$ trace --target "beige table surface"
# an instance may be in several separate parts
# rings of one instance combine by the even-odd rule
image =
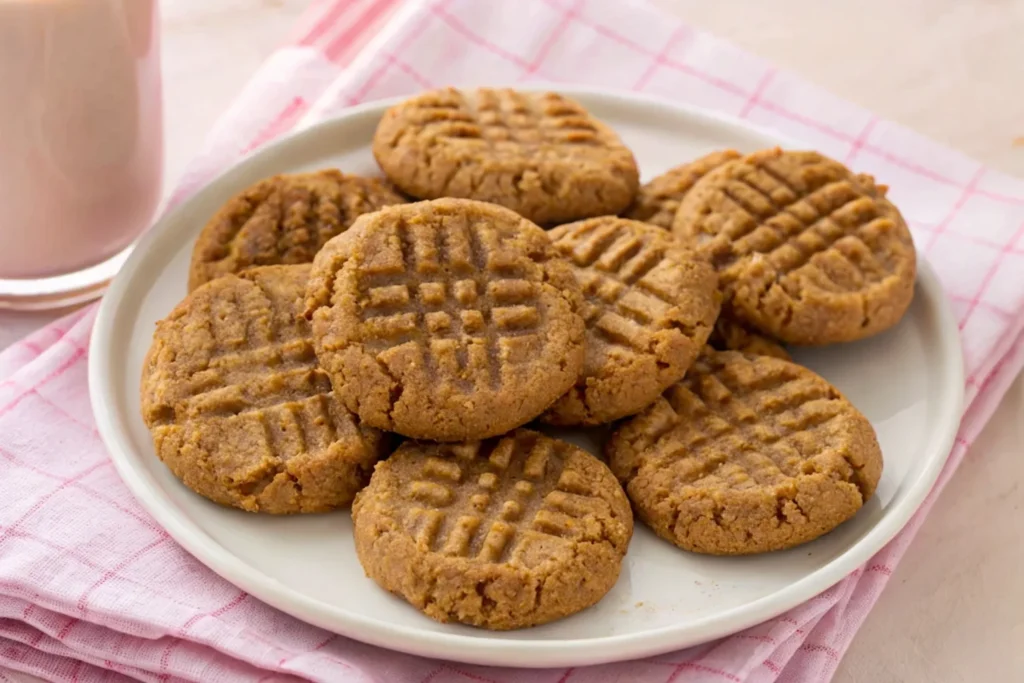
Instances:
[[[654,0],[657,4],[829,88],[833,92],[960,149],[1001,170],[1024,176],[1024,145],[1014,143],[1024,132],[1024,0],[829,0],[823,3],[812,0]],[[937,505],[841,663],[834,681],[841,683],[1024,681],[1024,486],[1024,379],[1019,379]],[[217,117],[306,6],[308,0],[163,0],[165,95],[168,181],[177,177]],[[0,348],[54,318],[53,314],[0,314]]]

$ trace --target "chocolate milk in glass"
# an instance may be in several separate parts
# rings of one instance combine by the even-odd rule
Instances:
[[[162,129],[159,60],[157,0],[0,0],[0,281],[0,296],[12,294],[3,285],[30,293],[32,281],[73,282],[74,278],[52,278],[93,268],[121,252],[146,228],[161,197]]]

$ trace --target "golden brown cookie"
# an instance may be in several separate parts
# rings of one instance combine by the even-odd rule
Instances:
[[[586,300],[582,312],[587,327],[585,364],[578,382],[542,417],[546,422],[559,425],[591,425],[605,423],[638,412],[657,398],[668,386],[681,379],[707,340],[719,311],[720,298],[715,272],[707,261],[683,247],[668,233],[651,225],[608,215],[565,225],[548,232],[558,251],[572,264]]]
[[[379,463],[367,488],[358,495],[353,507],[354,532],[357,554],[369,578],[440,622],[455,621],[489,629],[504,630],[538,625],[573,614],[598,602],[614,586],[633,531],[632,511],[623,492],[605,463],[573,445],[522,428],[499,438],[462,444],[406,442],[387,460]]]
[[[194,247],[189,278],[189,291],[214,278],[230,273],[236,273],[253,266],[308,263],[329,239],[344,231],[359,215],[405,201],[385,180],[344,174],[333,169],[308,173],[274,176],[256,183],[229,200],[204,227]]]
[[[708,340],[708,344],[715,349],[721,351],[732,350],[754,355],[764,355],[791,361],[791,356],[781,344],[766,336],[750,329],[727,311],[723,311],[715,323],[713,330]]]
[[[336,397],[326,374],[317,365],[309,325],[301,316],[301,305],[310,265],[259,267],[213,280],[188,295],[157,327],[143,370],[141,396],[143,418],[153,434],[156,454],[187,487],[216,502],[254,512],[287,513],[326,511],[347,505],[369,478],[374,464],[385,453],[386,439],[379,431],[361,425]]]
[[[785,343],[818,345],[864,338],[890,328],[901,319],[913,297],[917,258],[910,232],[896,208],[883,195],[884,188],[855,175],[843,165],[814,152],[769,149],[729,162],[704,177],[684,198],[676,215],[673,230],[684,239],[696,239],[718,269],[727,305],[743,322]]]
[[[442,199],[392,207],[359,218],[349,232],[329,242],[316,258],[307,294],[307,315],[312,319],[317,355],[349,408],[367,424],[417,438],[445,441],[471,440],[500,434],[532,420],[574,384],[582,366],[584,354],[580,291],[569,265],[558,256],[543,230],[510,210],[496,205],[461,199]]]
[[[557,94],[483,88],[462,91],[450,88],[424,92],[389,109],[383,116],[373,139],[373,153],[387,177],[406,193],[419,198],[457,197],[475,199],[503,205],[538,223],[551,224],[623,211],[633,200],[639,183],[637,167],[633,155],[610,128],[594,118],[577,102]]]
[[[612,469],[626,488],[638,516],[663,538],[688,551],[724,555],[758,553],[791,547],[819,537],[853,516],[874,492],[882,471],[882,455],[871,424],[821,376],[793,363],[765,356],[755,357],[735,352],[711,352],[701,356],[682,382],[678,383],[641,414],[621,424],[606,447]]]
[[[624,217],[649,223],[665,229],[671,229],[678,208],[683,197],[705,175],[728,161],[739,159],[741,155],[734,150],[724,150],[711,153],[687,163],[675,167],[656,177],[640,187],[635,201],[623,215]]]

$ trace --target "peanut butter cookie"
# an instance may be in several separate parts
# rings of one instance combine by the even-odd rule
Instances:
[[[637,515],[661,537],[688,551],[723,555],[755,553],[787,548],[818,538],[854,515],[874,492],[882,471],[882,456],[872,425],[822,377],[796,364],[766,356],[754,357],[735,352],[710,352],[702,355],[683,381],[675,385],[644,412],[620,425],[606,447],[612,469],[626,488]]]
[[[310,265],[260,267],[214,280],[196,289],[158,324],[143,370],[141,397],[143,417],[153,436],[156,454],[187,487],[213,501],[253,512],[288,513],[325,511],[348,505],[358,490],[365,485],[377,460],[385,454],[386,440],[379,431],[361,425],[334,395],[327,374],[317,366],[309,325],[299,314]]]
[[[406,201],[384,180],[343,174],[333,168],[316,172],[274,176],[259,182],[230,199],[204,227],[194,247],[189,278],[189,291],[210,280],[229,273],[236,273],[253,266],[308,263],[329,239],[344,231],[358,215]]]
[[[522,429],[492,440],[460,444],[406,442],[389,459],[378,464],[368,487],[358,495],[353,508],[355,550],[368,576],[385,589],[401,597],[433,619],[443,622],[454,621],[490,629],[505,630],[542,624],[580,611],[598,602],[616,583],[634,524],[628,501],[606,464],[570,444]]]
[[[387,110],[373,137],[373,154],[389,179],[405,192],[420,199],[451,197],[476,199],[503,205],[538,223],[553,224],[623,211],[633,200],[639,183],[635,158],[611,129],[590,115],[579,103],[558,94],[484,88],[463,91],[448,88],[422,93]]]
[[[791,356],[784,347],[774,340],[762,334],[750,329],[727,311],[723,311],[716,322],[707,343],[715,349],[721,351],[732,350],[754,355],[761,355],[770,356],[784,360],[791,360]]]
[[[684,239],[694,239],[717,267],[728,306],[741,321],[785,343],[817,345],[855,340],[876,334],[896,324],[911,304],[916,274],[916,255],[911,235],[900,213],[884,196],[884,187],[817,153],[769,149],[729,162],[703,177],[684,198],[676,214],[673,230]]]
[[[307,294],[306,312],[312,321],[317,354],[347,406],[367,424],[415,438],[449,441],[477,439],[504,433],[538,416],[577,381],[584,357],[580,291],[569,265],[559,257],[543,230],[505,207],[463,199],[443,199],[391,207],[359,218],[349,231],[328,243],[316,258]]]
[[[687,163],[675,167],[656,177],[640,187],[635,201],[623,215],[624,217],[649,223],[665,229],[671,229],[674,221],[675,215],[684,196],[706,174],[727,162],[741,158],[740,154],[733,150],[723,150],[711,153]]]
[[[552,406],[542,419],[556,425],[591,425],[605,423],[640,411],[657,398],[668,386],[681,379],[707,340],[719,311],[720,298],[715,271],[703,258],[679,245],[668,232],[641,222],[608,216],[565,225],[549,232],[557,250],[572,264],[586,300],[582,312],[587,327],[585,360],[582,375],[572,389]]]

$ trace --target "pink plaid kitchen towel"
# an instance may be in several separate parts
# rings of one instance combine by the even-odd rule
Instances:
[[[55,680],[236,681],[310,680],[412,683],[584,683],[696,681],[827,681],[937,496],[1024,363],[1024,184],[849,104],[714,37],[665,16],[639,0],[433,0],[399,3],[394,0],[319,1],[300,27],[296,42],[277,51],[218,124],[176,196],[182,197],[251,148],[295,126],[359,102],[443,84],[545,80],[632,89],[721,111],[782,132],[880,177],[910,220],[919,247],[940,273],[959,320],[967,364],[967,408],[953,452],[934,491],[904,531],[866,565],[829,590],[783,616],[721,641],[647,660],[585,668],[533,671],[465,666],[387,652],[308,626],[263,604],[214,575],[170,540],[128,493],[114,471],[95,430],[86,389],[86,361],[93,309],[84,310],[36,333],[0,355],[0,665]],[[391,12],[394,16],[346,70],[339,68]]]

